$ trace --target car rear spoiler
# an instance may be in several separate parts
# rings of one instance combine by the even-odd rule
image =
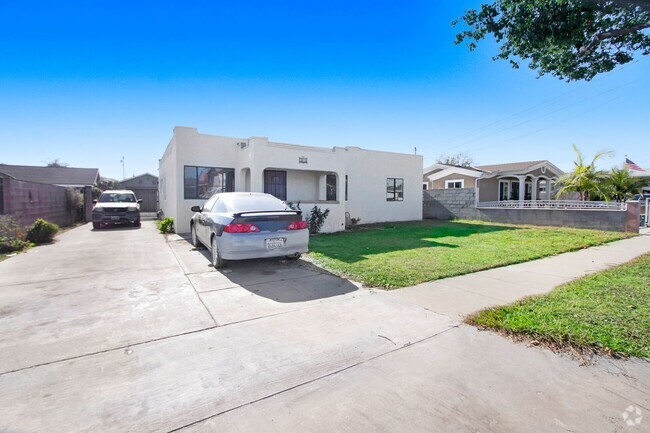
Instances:
[[[297,215],[302,215],[302,210],[281,210],[273,211],[269,210],[265,210],[263,211],[246,211],[233,213],[234,218],[235,217],[241,217],[242,215],[249,214],[255,214],[274,213],[293,213]]]

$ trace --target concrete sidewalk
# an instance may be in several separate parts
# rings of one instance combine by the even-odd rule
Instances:
[[[459,319],[471,313],[491,306],[508,304],[526,296],[548,292],[559,285],[595,272],[627,262],[645,253],[650,252],[650,229],[641,229],[640,236],[578,251],[523,263],[425,283],[389,292],[394,297],[426,308],[434,312]]]

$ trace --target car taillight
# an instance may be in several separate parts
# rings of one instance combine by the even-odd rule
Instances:
[[[303,221],[296,221],[292,222],[287,226],[287,230],[294,230],[307,229],[308,225],[306,221],[302,220]]]
[[[224,231],[228,233],[251,233],[260,232],[259,228],[253,224],[229,224],[224,227]]]

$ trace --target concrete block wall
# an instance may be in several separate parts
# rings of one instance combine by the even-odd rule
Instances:
[[[626,231],[638,231],[638,216],[636,226],[633,230],[627,225],[627,211],[609,210],[574,209],[571,210],[557,209],[479,209],[480,219],[486,221],[519,224],[524,224],[544,226],[554,226],[627,232]]]
[[[639,207],[638,202],[628,202],[628,211],[611,210],[573,209],[569,210],[561,209],[536,209],[532,208],[520,209],[476,208],[474,187],[463,189],[440,189],[423,191],[423,217],[435,219],[451,219],[455,218],[480,220],[492,222],[546,226],[558,226],[626,232],[639,232]]]
[[[26,227],[32,224],[36,219],[43,218],[60,226],[66,226],[71,224],[71,219],[66,188],[53,185],[21,181],[9,178],[3,178],[3,191],[4,213],[15,216],[22,226]]]
[[[435,189],[423,191],[423,218],[444,219],[451,219],[455,218],[466,219],[479,219],[479,215],[475,206],[476,192],[474,188],[462,188],[460,189]]]

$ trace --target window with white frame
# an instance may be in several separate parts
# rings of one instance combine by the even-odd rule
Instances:
[[[451,180],[447,180],[445,183],[445,188],[448,189],[453,189],[464,188],[464,180],[462,179],[453,179]]]
[[[510,181],[504,180],[500,180],[499,183],[499,195],[498,200],[501,201],[509,200],[510,188]]]

